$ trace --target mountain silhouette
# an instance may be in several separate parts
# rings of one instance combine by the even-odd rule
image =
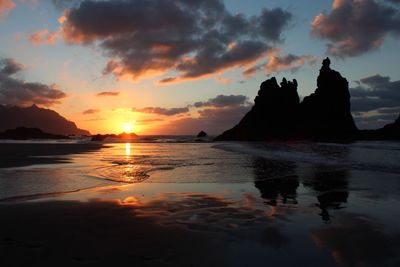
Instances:
[[[351,114],[350,105],[350,95],[347,80],[342,77],[340,73],[330,68],[330,61],[327,57],[323,62],[317,81],[317,88],[314,93],[306,97],[301,103],[297,91],[297,80],[287,81],[284,77],[279,86],[275,77],[274,77],[262,83],[255,99],[255,104],[239,123],[231,129],[226,131],[215,139],[218,141],[223,140],[249,140],[260,141],[272,139],[296,139],[300,138],[321,139],[345,139],[355,137],[358,131]]]
[[[89,131],[79,129],[74,122],[70,121],[63,117],[53,110],[41,108],[34,105],[27,107],[22,107],[12,106],[14,107],[0,105],[0,132],[10,129],[14,129],[20,127],[37,128],[47,133],[58,135],[90,135]]]
[[[35,128],[17,127],[19,128],[13,129],[9,129],[2,133],[0,133],[0,139],[25,140],[30,139],[68,139],[68,136],[51,134],[44,132],[37,128]]]

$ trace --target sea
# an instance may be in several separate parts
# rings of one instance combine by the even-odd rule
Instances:
[[[87,201],[95,199],[119,199],[121,203],[140,202],[143,210],[156,200],[169,205],[168,212],[158,206],[161,224],[179,224],[189,231],[221,233],[226,243],[224,255],[227,266],[285,266],[400,266],[400,142],[388,141],[365,141],[346,143],[300,142],[211,142],[188,136],[146,136],[132,142],[113,140],[102,143],[95,143],[88,140],[40,141],[1,141],[0,150],[0,203],[35,202],[54,200],[70,200]]]

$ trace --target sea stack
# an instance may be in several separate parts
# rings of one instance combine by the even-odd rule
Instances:
[[[196,137],[201,138],[208,137],[208,134],[204,131],[200,131],[197,135]]]
[[[328,57],[323,61],[317,81],[317,88],[314,93],[307,97],[300,103],[297,88],[297,80],[287,81],[284,77],[279,86],[275,77],[267,80],[262,83],[256,97],[252,108],[237,125],[216,138],[216,141],[229,140],[263,141],[274,139],[297,139],[301,138],[318,139],[345,139],[354,137],[357,132],[357,129],[350,111],[350,96],[347,80],[341,76],[339,72],[335,71],[330,68],[330,59]]]
[[[351,115],[350,98],[348,83],[346,79],[342,77],[340,73],[330,68],[330,59],[326,57],[323,61],[317,80],[317,89],[309,96],[305,97],[300,106],[299,128],[305,136],[317,139],[322,138],[353,138],[357,132],[357,128]]]

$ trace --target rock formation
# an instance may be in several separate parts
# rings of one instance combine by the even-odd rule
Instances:
[[[384,127],[376,130],[363,130],[359,131],[358,138],[358,139],[367,140],[400,140],[400,113],[399,116],[396,120],[396,121],[390,124],[385,125]]]
[[[275,77],[263,82],[254,101],[255,103],[253,107],[235,127],[225,132],[216,138],[216,140],[264,140],[268,138],[283,138],[293,134],[296,130],[296,122],[299,105],[299,97],[297,91],[297,80],[288,81],[284,78],[279,86]]]
[[[196,137],[200,138],[207,137],[208,137],[208,134],[206,132],[202,131],[200,131],[197,135]]]
[[[116,135],[118,134],[103,134],[105,135],[99,134],[94,135],[91,137],[91,141],[104,141],[107,139],[113,139],[126,140],[130,140],[137,139],[139,136],[134,133],[127,133],[123,132],[123,133]]]
[[[297,91],[297,80],[288,81],[284,78],[279,86],[275,78],[264,81],[261,85],[253,107],[236,126],[216,138],[216,140],[255,140],[311,138],[316,139],[320,138],[324,139],[349,138],[357,133],[357,129],[350,111],[350,96],[347,80],[340,75],[340,73],[330,69],[330,61],[328,57],[323,62],[317,82],[317,88],[314,93],[307,97],[300,103]]]
[[[45,132],[53,134],[64,135],[91,135],[88,131],[77,128],[76,123],[69,121],[54,111],[49,109],[40,108],[33,104],[31,107],[21,107],[13,106],[15,107],[4,106],[0,105],[0,132],[10,129],[21,127],[37,128]]]
[[[307,137],[318,138],[343,138],[352,137],[358,131],[351,114],[350,101],[350,95],[348,87],[348,83],[346,79],[342,77],[340,73],[330,68],[330,61],[327,57],[323,62],[317,81],[317,89],[309,96],[305,97],[301,105],[299,123],[299,128]]]

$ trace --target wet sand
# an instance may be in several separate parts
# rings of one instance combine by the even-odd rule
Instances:
[[[65,181],[80,175],[87,169],[108,170],[107,177],[121,177],[130,181],[137,173],[150,170],[150,178],[139,183],[115,183],[70,193],[23,195],[0,201],[0,266],[101,266],[105,265],[162,266],[391,266],[400,266],[400,177],[396,163],[387,167],[398,153],[399,149],[383,150],[378,145],[375,153],[367,153],[364,147],[318,146],[311,162],[282,160],[218,150],[208,144],[196,145],[132,145],[129,154],[124,144],[94,153],[69,155],[71,163],[22,167],[27,172],[37,172],[30,186],[42,175],[46,176],[42,186],[55,179],[61,188],[65,188]],[[391,155],[384,165],[372,165],[377,153]],[[19,168],[7,169],[13,180],[20,176]],[[315,162],[314,156],[325,152],[327,157]],[[20,178],[19,187],[27,179]],[[155,171],[147,166],[156,166]],[[327,164],[330,159],[335,164]],[[57,188],[55,183],[50,189]]]
[[[70,157],[67,155],[75,154],[86,153],[98,150],[104,147],[104,144],[90,143],[18,143],[0,143],[0,168],[20,167],[38,164],[47,164],[66,163],[70,162]]]
[[[295,200],[303,203],[300,207],[278,195],[274,204],[268,203],[248,184],[234,185],[220,184],[211,189],[212,184],[200,186],[183,184],[140,184],[124,186],[115,186],[92,189],[45,198],[1,203],[0,240],[2,255],[0,262],[1,266],[15,266],[19,265],[38,266],[62,265],[67,266],[131,265],[138,266],[266,266],[365,266],[398,266],[400,259],[398,252],[400,248],[400,230],[387,219],[384,224],[369,212],[362,213],[333,206],[339,199],[331,202],[331,207],[313,204],[314,197],[298,194]],[[380,207],[378,203],[366,203],[365,208]],[[329,221],[324,221],[324,211],[330,214]],[[291,186],[280,183],[281,190]],[[396,217],[391,219],[393,223],[399,221]],[[388,215],[383,211],[383,217]]]

